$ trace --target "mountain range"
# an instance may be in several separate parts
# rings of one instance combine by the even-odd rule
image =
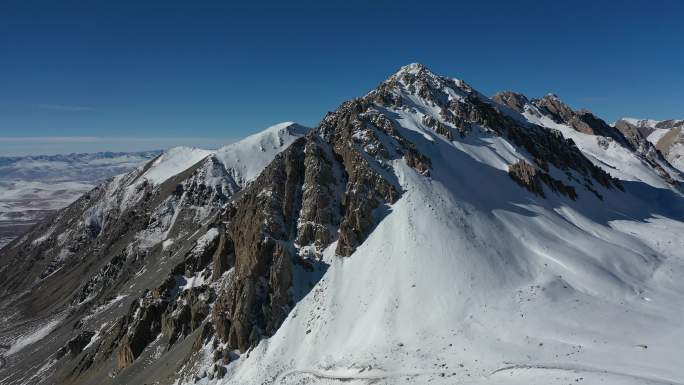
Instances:
[[[288,121],[216,150],[176,147],[125,173],[106,180],[0,249],[0,384],[533,384],[671,384],[684,382],[680,357],[684,347],[684,202],[681,123],[623,119],[610,125],[587,110],[573,110],[552,93],[537,100],[510,91],[487,97],[461,80],[438,75],[419,63],[403,67],[365,95],[342,104],[310,129]]]

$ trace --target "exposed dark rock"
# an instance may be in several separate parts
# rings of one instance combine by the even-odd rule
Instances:
[[[575,200],[577,197],[574,187],[563,184],[562,182],[552,177],[547,173],[538,169],[527,162],[523,160],[519,161],[509,166],[509,175],[514,181],[528,190],[542,197],[545,197],[543,186],[544,183],[552,190]]]
[[[162,316],[162,333],[169,338],[169,345],[173,345],[178,339],[183,338],[199,327],[209,314],[209,304],[214,299],[210,289],[205,286],[200,286],[191,288],[180,293],[174,302],[168,306]]]
[[[525,106],[530,103],[526,96],[522,94],[508,91],[506,92],[502,92],[495,94],[492,98],[492,100],[503,105],[505,105],[519,113],[523,113],[525,110]]]
[[[340,198],[337,193],[344,181],[338,179],[342,177],[338,165],[332,154],[331,147],[323,142],[316,136],[310,136],[304,149],[305,155],[305,170],[301,210],[298,222],[298,228],[296,241],[297,245],[309,245],[313,243],[319,248],[323,248],[333,241],[334,233],[339,224],[339,212]],[[337,178],[335,170],[336,166],[338,169]]]
[[[70,358],[74,358],[81,353],[91,340],[95,333],[91,331],[82,331],[76,336],[67,342],[65,346],[59,349],[56,356],[61,357],[68,354]]]
[[[543,114],[549,117],[557,123],[561,124],[565,124],[580,132],[587,134],[598,135],[611,138],[615,140],[619,143],[631,149],[632,145],[624,136],[621,132],[594,115],[589,110],[581,109],[576,111],[572,109],[564,103],[555,95],[550,94],[540,99],[534,99],[532,102]]]
[[[221,277],[222,274],[235,265],[235,256],[234,245],[232,240],[226,232],[225,227],[220,226],[218,244],[212,256],[213,265],[212,277],[212,281],[214,281]]]
[[[193,344],[192,351],[196,352],[200,350],[214,335],[215,331],[211,322],[206,321],[201,325],[201,330],[197,336],[195,341]]]
[[[121,322],[120,330],[123,331],[123,337],[118,344],[117,353],[117,362],[119,368],[124,368],[130,365],[142,352],[150,342],[154,341],[161,331],[161,321],[162,315],[168,304],[166,300],[145,298],[138,301],[134,301],[128,314]]]
[[[221,294],[213,313],[213,321],[218,333],[233,346],[243,351],[251,345],[250,336],[273,332],[274,324],[282,321],[282,307],[289,305],[290,272],[291,266],[290,255],[279,242],[295,239],[297,227],[297,220],[301,199],[301,187],[304,181],[304,139],[300,139],[279,155],[269,167],[249,186],[235,205],[235,211],[230,220],[230,230],[235,250],[235,275],[231,285]]]

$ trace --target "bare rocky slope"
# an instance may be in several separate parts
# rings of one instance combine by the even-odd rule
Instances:
[[[653,216],[673,229],[684,229],[680,173],[643,137],[609,125],[587,111],[574,111],[554,96],[531,101],[516,93],[503,93],[489,99],[460,80],[435,75],[422,65],[411,63],[364,96],[344,103],[310,130],[288,122],[219,150],[173,149],[142,167],[106,182],[0,250],[1,340],[6,347],[0,384],[335,383],[345,381],[392,383],[451,383],[470,379],[503,383],[510,380],[491,376],[521,370],[546,382],[577,380],[576,372],[595,380],[653,381],[652,372],[634,377],[619,370],[632,361],[609,362],[594,370],[558,355],[573,349],[574,326],[563,326],[547,308],[565,308],[573,301],[592,317],[602,305],[608,315],[646,311],[631,301],[662,289],[653,280],[660,268],[680,269],[673,233],[664,230],[653,247],[646,231],[615,222],[630,217],[641,223]],[[526,317],[555,329],[544,364],[531,359],[530,344],[539,350],[552,329],[500,335],[495,322],[508,323],[521,331]],[[682,288],[667,281],[669,306],[683,303]],[[682,312],[661,313],[664,325]],[[667,379],[678,373],[665,361]],[[600,331],[591,331],[599,338],[612,339]],[[479,341],[480,327],[490,331]],[[464,357],[476,360],[466,368]],[[480,347],[466,353],[472,342]]]

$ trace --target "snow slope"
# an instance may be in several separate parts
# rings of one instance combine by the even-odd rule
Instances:
[[[224,146],[217,150],[209,150],[187,147],[176,147],[167,151],[155,160],[149,168],[142,174],[142,178],[157,185],[182,172],[211,155],[215,155],[239,184],[243,184],[255,178],[277,154],[298,138],[304,135],[309,129],[293,122],[283,122],[267,128],[260,132],[234,143]]]
[[[156,159],[142,177],[153,183],[158,185],[177,174],[187,169],[213,153],[214,151],[188,147],[174,147],[165,152]]]
[[[528,156],[482,127],[476,127],[466,137],[449,141],[421,123],[432,107],[407,93],[401,98],[413,101],[413,109],[389,111],[403,137],[409,138],[432,162],[431,177],[422,176],[399,159],[390,165],[404,193],[369,237],[348,259],[334,255],[335,243],[326,249],[324,260],[330,265],[324,276],[293,310],[276,334],[230,365],[225,379],[202,377],[197,383],[243,384],[248,383],[296,384],[426,384],[566,384],[570,383],[655,384],[684,383],[684,369],[679,361],[684,343],[684,286],[679,278],[684,274],[684,201],[681,194],[660,183],[645,169],[631,170],[631,163],[615,173],[624,179],[625,191],[601,190],[603,200],[585,192],[576,202],[549,192],[548,200],[532,195],[515,184],[505,172],[505,165]],[[619,150],[602,154],[597,151],[596,161],[629,162]]]
[[[217,157],[231,174],[237,183],[242,186],[247,182],[253,179],[268,165],[275,155],[287,147],[298,138],[304,135],[309,129],[293,122],[284,122],[270,127],[256,134],[250,136],[236,143],[225,146],[219,149],[216,154]]]

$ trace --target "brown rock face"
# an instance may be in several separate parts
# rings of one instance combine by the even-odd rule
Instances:
[[[161,331],[161,321],[162,315],[168,304],[168,302],[162,299],[147,298],[133,302],[128,316],[124,317],[120,324],[120,330],[124,332],[123,337],[118,344],[117,355],[118,368],[124,368],[130,365],[142,352],[148,344],[154,340]]]
[[[500,104],[505,105],[517,112],[523,113],[526,105],[530,103],[525,95],[517,93],[508,91],[495,94],[492,98],[492,100]]]
[[[286,316],[290,303],[288,291],[291,286],[291,256],[287,242],[295,238],[297,230],[297,219],[301,203],[301,187],[304,183],[305,139],[299,139],[275,159],[273,163],[249,186],[236,203],[234,212],[230,219],[230,233],[234,243],[235,257],[235,271],[228,287],[220,295],[213,313],[213,321],[218,333],[234,347],[244,351],[266,333],[273,333]]]
[[[222,274],[230,269],[235,263],[234,245],[232,240],[226,232],[225,228],[221,226],[219,231],[220,233],[217,246],[212,256],[213,265],[212,276],[212,281],[215,281],[222,276]]]
[[[587,134],[598,135],[611,138],[628,148],[633,149],[631,144],[620,131],[612,127],[589,111],[585,109],[581,109],[576,111],[572,109],[564,103],[555,95],[550,94],[542,98],[533,100],[531,103],[538,107],[541,113],[549,117],[557,123],[568,125],[577,131]]]
[[[178,295],[175,302],[169,305],[161,317],[162,328],[161,332],[169,338],[169,345],[173,345],[178,340],[186,336],[199,327],[209,314],[209,304],[213,299],[213,294],[208,286],[199,286],[184,291]]]
[[[392,203],[399,197],[395,187],[376,171],[374,162],[367,158],[369,154],[376,159],[386,159],[392,156],[379,139],[379,135],[391,135],[397,135],[389,121],[385,122],[373,113],[366,113],[370,105],[362,100],[345,103],[336,113],[328,114],[318,129],[324,138],[330,138],[336,158],[340,159],[347,181],[341,203],[344,210],[339,230],[339,239],[336,251],[339,255],[346,256],[351,255],[358,245],[366,238],[377,222],[373,216],[373,211],[382,204]],[[373,122],[374,119],[382,127],[378,128]],[[359,151],[357,146],[362,147],[365,151]]]
[[[341,203],[337,191],[343,181],[339,164],[335,160],[329,146],[322,144],[317,137],[313,136],[307,142],[305,148],[305,171],[302,201],[302,207],[298,221],[298,227],[296,244],[301,245],[313,244],[319,248],[323,248],[332,242],[335,235],[334,232],[339,225],[339,208]]]
[[[543,186],[544,183],[552,190],[575,200],[577,197],[575,190],[572,186],[568,186],[550,176],[549,174],[536,168],[523,160],[521,160],[509,166],[509,176],[517,183],[533,193],[542,197],[545,197]]]
[[[219,296],[212,315],[212,321],[218,335],[231,346],[244,351],[262,337],[272,335],[287,316],[293,303],[289,293],[293,284],[292,279],[293,261],[308,266],[301,258],[314,256],[307,253],[300,255],[297,247],[313,246],[317,254],[334,241],[338,240],[337,255],[349,256],[370,233],[380,219],[375,211],[381,206],[395,202],[399,195],[394,183],[388,179],[386,161],[404,157],[408,164],[424,174],[429,172],[430,160],[421,154],[398,133],[391,121],[374,109],[367,100],[356,100],[343,104],[336,112],[328,114],[319,127],[304,138],[297,141],[277,157],[257,179],[244,189],[228,217],[230,238],[234,241],[235,269],[226,286]],[[391,149],[385,145],[389,141],[397,146]]]

